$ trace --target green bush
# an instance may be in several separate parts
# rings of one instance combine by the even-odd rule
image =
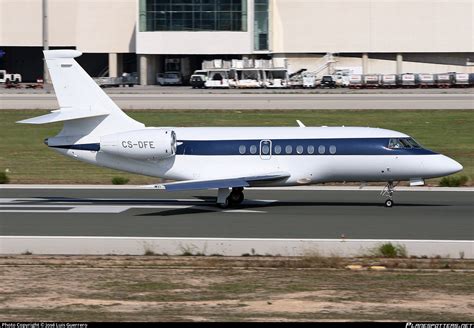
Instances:
[[[113,177],[112,180],[112,184],[117,185],[124,185],[128,183],[129,181],[129,179],[124,177]]]
[[[464,186],[468,181],[468,177],[464,175],[458,175],[456,176],[451,176],[443,177],[440,182],[439,185],[443,187],[455,187]]]
[[[385,243],[376,248],[375,253],[374,255],[378,257],[391,258],[403,258],[407,257],[407,253],[406,248],[402,245],[394,245],[391,243]]]
[[[0,184],[6,184],[10,182],[9,177],[8,177],[6,172],[0,172]]]

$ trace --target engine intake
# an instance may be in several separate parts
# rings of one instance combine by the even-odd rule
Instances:
[[[176,153],[176,135],[174,131],[167,129],[148,128],[148,129],[138,130],[103,136],[100,140],[100,150],[105,153],[136,159],[157,160],[168,158],[174,156]]]

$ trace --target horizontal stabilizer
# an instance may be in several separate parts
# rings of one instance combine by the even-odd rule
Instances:
[[[229,188],[244,187],[251,187],[263,182],[273,181],[287,178],[291,175],[283,171],[266,175],[222,179],[208,180],[193,180],[163,184],[146,186],[148,188],[160,189],[168,191],[200,190],[207,189]]]
[[[20,121],[16,123],[31,124],[43,124],[59,122],[92,117],[103,116],[110,114],[104,111],[99,111],[81,110],[70,108],[63,108],[59,110],[55,110],[48,114]]]

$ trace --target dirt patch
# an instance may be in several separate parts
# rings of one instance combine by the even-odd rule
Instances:
[[[18,256],[0,258],[0,270],[2,274],[2,283],[0,287],[0,321],[38,320],[81,321],[281,321],[347,320],[474,321],[474,273],[468,269],[472,263],[457,263],[464,270],[403,270],[389,269],[383,272],[374,272],[369,270],[353,271],[342,268],[332,268],[308,267],[313,261],[303,261],[299,264],[294,259],[274,258],[256,258],[248,259],[230,258],[208,259],[203,258],[117,257],[73,257]],[[362,263],[382,262],[382,259],[357,259]],[[354,261],[340,258],[341,266]],[[433,267],[433,262],[428,260],[420,264]]]

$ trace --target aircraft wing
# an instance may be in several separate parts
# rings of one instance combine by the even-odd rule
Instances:
[[[258,185],[264,182],[275,181],[287,178],[291,175],[286,172],[278,172],[269,174],[253,176],[228,178],[209,180],[190,180],[186,181],[162,184],[147,186],[149,188],[160,189],[170,191],[199,190],[206,189],[228,188],[241,187],[249,187]]]

